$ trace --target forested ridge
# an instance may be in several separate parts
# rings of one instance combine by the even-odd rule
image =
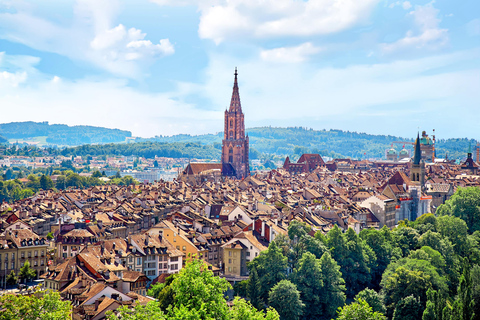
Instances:
[[[339,130],[317,130],[301,127],[288,127],[284,128],[274,127],[257,127],[245,129],[250,138],[251,158],[256,159],[265,155],[290,156],[295,155],[299,156],[304,153],[316,153],[334,158],[344,158],[349,157],[355,159],[376,158],[382,160],[385,156],[385,151],[393,146],[399,152],[404,144],[392,142],[414,142],[415,134],[408,138],[388,135],[377,135]],[[474,139],[462,138],[451,138],[449,139],[437,139],[436,144],[437,157],[444,158],[447,152],[449,159],[464,159],[470,146],[475,146],[476,142]],[[185,134],[170,136],[159,136],[149,139],[138,139],[142,141],[146,140],[171,143],[176,142],[195,142],[203,144],[220,144],[223,138],[223,132],[215,134],[199,135],[194,136]],[[406,149],[412,149],[412,145],[406,144]]]
[[[135,138],[135,143],[124,144],[125,139],[132,136],[129,131],[86,126],[49,125],[45,123],[24,122],[18,123],[0,124],[0,144],[2,135],[9,139],[19,139],[31,137],[46,136],[46,143],[68,146],[79,146],[58,151],[50,150],[52,154],[75,155],[86,156],[109,155],[140,156],[150,158],[155,156],[213,159],[218,160],[220,156],[223,131],[215,134],[196,135],[182,134],[170,136],[156,136],[152,138]],[[288,155],[295,159],[304,153],[316,153],[334,158],[373,159],[384,159],[386,150],[394,146],[398,153],[404,145],[396,142],[413,142],[415,137],[401,137],[386,135],[378,135],[338,130],[314,130],[309,128],[297,127],[278,128],[274,127],[257,127],[246,130],[250,140],[250,159],[256,159],[267,158],[281,160]],[[448,139],[436,139],[436,156],[443,159],[447,153],[449,159],[464,159],[470,147],[475,147],[476,143],[475,139],[461,138],[452,138]],[[406,144],[406,149],[412,149],[412,145]],[[98,147],[94,144],[107,144]]]
[[[50,144],[65,145],[78,145],[94,143],[124,142],[127,137],[131,137],[131,132],[117,129],[110,129],[101,127],[87,126],[70,126],[62,124],[50,124],[47,122],[15,122],[0,124],[0,144],[1,142],[1,135],[7,139],[24,139],[36,137],[46,137],[46,142]]]

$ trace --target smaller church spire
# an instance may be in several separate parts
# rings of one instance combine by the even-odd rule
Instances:
[[[421,157],[420,142],[419,134],[417,131],[417,138],[415,144],[414,156],[413,160],[413,164],[417,164],[416,165],[420,164]]]

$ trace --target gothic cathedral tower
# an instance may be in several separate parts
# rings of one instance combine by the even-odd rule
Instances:
[[[222,167],[225,168],[228,163],[234,168],[234,176],[240,179],[250,175],[249,166],[249,138],[245,134],[244,115],[242,111],[237,80],[237,70],[235,67],[233,91],[229,110],[225,110],[224,137],[222,147]]]

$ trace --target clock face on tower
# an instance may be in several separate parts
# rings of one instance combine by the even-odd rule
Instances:
[[[242,111],[237,80],[237,69],[235,69],[233,91],[229,109],[225,111],[224,134],[224,138],[222,142],[222,174],[225,175],[233,176],[240,179],[250,175],[248,154],[249,146],[249,138],[245,136],[244,115]]]

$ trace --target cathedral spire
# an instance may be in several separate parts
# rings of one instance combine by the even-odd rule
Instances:
[[[229,112],[233,112],[242,113],[241,105],[240,100],[238,85],[237,78],[238,73],[237,72],[237,68],[235,68],[235,72],[234,74],[235,78],[234,79],[234,83],[232,95]]]
[[[420,164],[421,156],[420,141],[419,137],[419,133],[417,133],[417,140],[416,138],[414,153],[413,164],[417,164],[416,165]]]

